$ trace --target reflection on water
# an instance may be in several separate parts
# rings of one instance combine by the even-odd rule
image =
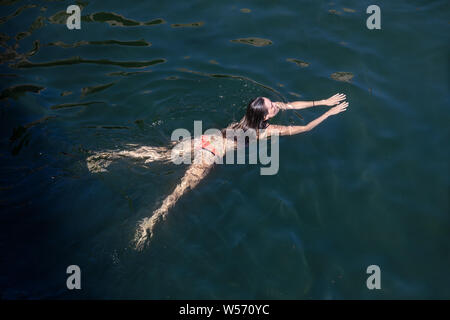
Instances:
[[[175,28],[186,27],[200,27],[204,25],[204,22],[195,22],[193,23],[176,24],[171,24],[171,27]]]
[[[88,15],[83,15],[81,19],[83,23],[84,22],[103,22],[108,24],[111,26],[129,27],[144,26],[149,26],[167,23],[162,19],[158,18],[150,21],[145,22],[141,22],[130,19],[128,19],[123,16],[113,12],[98,12]],[[48,20],[50,23],[57,24],[66,24],[67,18],[70,16],[64,11],[60,11],[55,14],[49,17]],[[82,5],[78,4],[82,10],[83,9]]]
[[[293,58],[289,58],[285,60],[293,63],[294,63],[300,67],[304,68],[309,66],[309,63],[302,61],[298,59]]]
[[[113,61],[106,59],[100,59],[96,60],[86,59],[79,57],[74,57],[67,59],[54,61],[39,63],[33,63],[26,61],[22,61],[15,64],[10,67],[17,68],[22,68],[45,67],[54,66],[69,65],[85,63],[94,64],[106,64],[119,66],[129,68],[142,68],[157,64],[166,62],[166,59],[157,59],[150,61]]]
[[[230,42],[237,43],[241,43],[251,45],[258,47],[260,47],[267,46],[272,44],[272,41],[268,40],[269,39],[255,38],[242,38],[240,39],[236,39],[230,40]]]
[[[116,40],[94,41],[79,41],[75,43],[71,44],[67,44],[61,41],[53,42],[49,43],[48,46],[58,46],[64,48],[73,48],[86,45],[111,45],[111,44],[127,46],[151,46],[151,43],[148,42],[142,39],[143,40],[131,41],[120,41]]]
[[[44,87],[33,85],[17,85],[9,88],[5,88],[0,94],[0,100],[10,98],[12,98],[16,100],[21,96],[28,92],[40,93],[41,90],[45,89]]]
[[[331,74],[331,78],[335,80],[347,82],[350,82],[354,76],[351,72],[336,72]]]
[[[3,258],[0,267],[0,298],[71,298],[60,277],[69,264],[80,264],[86,281],[76,298],[219,298],[223,299],[332,298],[449,298],[449,289],[443,285],[449,265],[448,143],[448,4],[443,0],[430,3],[381,1],[382,30],[370,31],[365,27],[366,7],[359,1],[308,2],[279,1],[243,4],[239,1],[145,2],[131,5],[122,1],[93,2],[77,1],[82,8],[82,30],[68,30],[65,26],[69,1],[8,1],[0,1],[0,144],[0,242]],[[186,168],[169,162],[166,153],[172,131],[179,128],[193,129],[193,120],[203,120],[203,129],[224,127],[241,118],[250,99],[260,95],[279,101],[325,99],[338,91],[346,93],[351,107],[344,115],[327,120],[308,134],[280,139],[280,172],[272,177],[260,177],[257,165],[218,166],[193,191],[178,201],[150,244],[140,252],[133,250],[137,227],[150,224],[162,216],[151,215],[166,204],[163,199],[180,185]],[[304,125],[328,110],[321,107],[276,115],[275,123]],[[382,292],[365,290],[367,265],[378,264],[382,271]]]

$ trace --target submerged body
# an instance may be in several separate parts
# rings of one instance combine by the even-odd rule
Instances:
[[[159,208],[154,211],[152,215],[144,219],[139,223],[134,240],[136,249],[142,249],[148,239],[152,237],[156,224],[166,218],[170,209],[187,190],[195,188],[199,183],[210,171],[215,163],[221,163],[221,159],[230,151],[240,148],[235,139],[229,138],[225,133],[220,136],[207,134],[190,139],[186,139],[173,143],[173,147],[154,147],[146,146],[124,150],[120,150],[96,153],[87,158],[88,169],[92,172],[103,172],[115,159],[130,158],[142,160],[146,163],[157,161],[169,162],[175,158],[184,159],[183,163],[191,163],[172,193],[165,198]],[[255,130],[257,139],[266,139],[273,135],[292,135],[308,131],[312,129],[328,117],[347,110],[348,102],[339,103],[346,98],[344,94],[337,94],[327,99],[318,101],[296,101],[289,104],[281,102],[273,102],[264,97],[258,97],[249,103],[246,114],[239,122],[230,124],[222,133],[228,129],[246,131],[250,129]],[[268,120],[272,118],[281,110],[300,109],[323,105],[331,106],[339,104],[305,126],[282,126],[269,124]]]

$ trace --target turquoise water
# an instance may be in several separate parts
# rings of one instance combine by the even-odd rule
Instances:
[[[445,1],[376,1],[381,9],[381,30],[366,29],[368,1],[115,1],[78,2],[83,8],[81,30],[67,30],[63,13],[71,1],[1,1],[0,188],[0,297],[6,299],[84,298],[161,299],[387,299],[450,298],[449,139],[449,2]],[[127,144],[166,146],[174,129],[183,128],[193,131],[193,120],[202,120],[204,128],[222,128],[243,115],[247,101],[259,95],[282,101],[324,99],[338,92],[346,93],[350,106],[346,112],[330,118],[309,133],[280,139],[280,170],[275,176],[260,176],[260,165],[218,165],[199,186],[179,200],[144,251],[134,251],[132,241],[138,221],[152,213],[184,174],[185,166],[124,160],[113,163],[106,173],[90,173],[85,162],[91,152],[126,148]],[[288,111],[277,115],[273,123],[303,125],[325,112],[328,107],[300,110],[304,122]],[[68,291],[66,287],[66,267],[74,264],[81,267],[81,290]],[[366,289],[366,268],[373,263],[381,268],[381,290]],[[350,73],[346,80],[335,76],[337,71]]]

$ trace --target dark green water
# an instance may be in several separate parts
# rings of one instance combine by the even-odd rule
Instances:
[[[82,1],[82,30],[67,30],[63,13],[71,1],[1,1],[0,192],[0,297],[6,299],[28,298],[265,299],[373,299],[450,298],[449,139],[449,40],[450,6],[448,1],[376,1],[381,9],[381,30],[366,29],[366,8],[372,1]],[[338,92],[346,93],[350,106],[346,112],[330,118],[309,133],[280,139],[280,170],[275,176],[259,176],[260,165],[220,165],[194,190],[181,199],[171,211],[168,220],[159,227],[154,241],[142,253],[134,250],[131,243],[138,221],[152,213],[184,174],[185,167],[168,164],[145,165],[135,161],[118,161],[106,173],[89,173],[85,158],[93,151],[124,148],[127,144],[165,146],[175,128],[193,129],[193,120],[202,120],[204,128],[221,128],[244,115],[245,103],[260,94],[276,100],[324,99]],[[305,123],[288,111],[277,116],[273,122],[304,124],[325,112],[327,107],[301,111]],[[82,290],[69,291],[66,287],[66,266],[78,264],[82,271]],[[381,268],[381,291],[366,289],[366,268],[373,263]],[[348,82],[332,79],[334,72],[350,72],[354,77]]]

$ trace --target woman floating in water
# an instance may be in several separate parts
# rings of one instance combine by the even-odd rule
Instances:
[[[154,211],[153,215],[141,221],[136,232],[135,241],[136,249],[142,249],[148,239],[153,236],[154,228],[157,223],[165,219],[170,209],[187,190],[195,188],[198,184],[208,173],[218,158],[222,158],[228,151],[236,149],[236,140],[227,138],[219,139],[213,135],[203,135],[192,139],[179,141],[173,148],[159,147],[142,147],[129,151],[103,152],[94,154],[87,159],[88,168],[92,172],[106,171],[105,168],[114,160],[126,157],[145,160],[145,163],[156,161],[168,161],[173,159],[174,149],[182,153],[185,150],[194,151],[196,157],[172,193],[166,197],[159,208]],[[275,102],[265,97],[258,97],[249,103],[244,117],[239,122],[230,124],[223,132],[229,129],[246,131],[255,130],[257,139],[264,139],[274,135],[293,135],[311,130],[331,115],[335,115],[345,111],[348,106],[348,101],[340,102],[346,99],[345,94],[336,94],[328,99],[317,101],[297,101],[289,103]],[[335,106],[316,119],[304,126],[290,126],[272,125],[267,122],[281,110],[302,109],[322,105]]]

